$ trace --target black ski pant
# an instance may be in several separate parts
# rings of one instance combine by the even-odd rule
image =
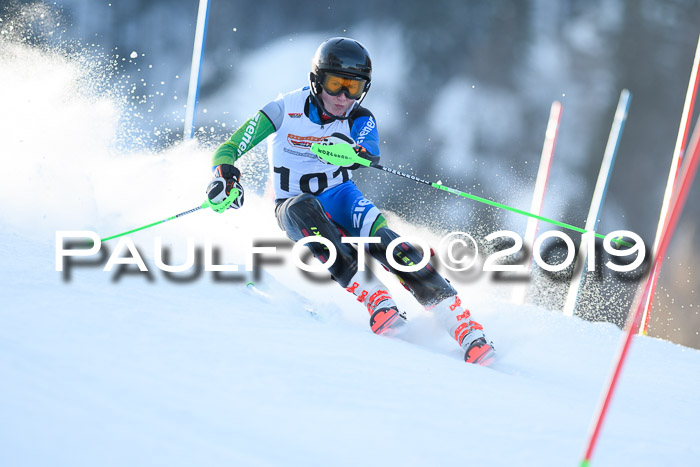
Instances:
[[[295,197],[277,201],[276,215],[279,225],[294,242],[308,236],[322,236],[331,241],[336,249],[337,255],[336,260],[329,270],[334,280],[346,288],[357,271],[357,250],[350,244],[342,243],[341,239],[344,234],[342,228],[329,219],[317,198],[310,194],[302,194]],[[369,245],[369,253],[388,270],[396,275],[402,283],[414,296],[421,305],[428,307],[456,294],[455,290],[435,269],[430,263],[418,271],[410,272],[399,271],[387,261],[387,246],[400,235],[386,227],[381,227],[374,233],[382,242]],[[396,263],[408,265],[417,264],[423,259],[420,251],[407,242],[401,242],[391,253]],[[311,242],[307,244],[315,257],[324,263],[329,259],[328,247],[318,242]]]

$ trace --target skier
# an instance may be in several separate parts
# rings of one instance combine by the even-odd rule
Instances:
[[[473,320],[452,286],[429,263],[417,272],[401,272],[386,260],[387,245],[399,235],[390,229],[380,210],[360,192],[352,180],[352,172],[361,166],[342,167],[329,164],[312,153],[309,148],[313,142],[326,145],[344,143],[352,145],[358,155],[375,163],[379,161],[379,136],[373,114],[361,104],[371,85],[372,63],[367,49],[356,40],[336,37],[323,41],[313,57],[308,86],[288,93],[265,105],[216,150],[212,158],[214,178],[207,187],[207,194],[212,203],[221,203],[235,187],[241,193],[229,208],[239,209],[244,201],[240,170],[233,165],[241,156],[269,136],[268,149],[276,201],[275,213],[279,224],[290,239],[297,241],[310,235],[320,235],[335,244],[337,258],[329,270],[333,278],[368,309],[372,331],[378,334],[399,333],[406,320],[405,313],[399,311],[386,286],[369,271],[358,272],[357,252],[351,244],[341,242],[341,236],[378,237],[381,243],[368,244],[367,251],[387,269],[392,271],[423,307],[431,310],[464,351],[465,362],[487,365],[493,358],[493,346],[487,342],[482,326]],[[422,259],[421,251],[404,241],[391,253],[398,264],[417,265]],[[329,259],[328,250],[320,242],[307,243],[316,258],[324,263]]]

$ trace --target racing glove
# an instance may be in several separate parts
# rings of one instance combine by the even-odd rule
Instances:
[[[374,164],[379,164],[380,156],[371,155],[365,148],[358,144],[356,144],[354,140],[348,136],[341,133],[335,132],[331,136],[324,138],[322,144],[327,145],[342,143],[350,144],[358,155]],[[348,167],[348,169],[355,170],[364,166],[356,163]],[[322,162],[327,163],[328,162],[319,157]]]
[[[206,191],[209,199],[212,203],[217,204],[222,203],[230,194],[232,189],[237,189],[239,194],[229,207],[229,209],[238,209],[243,205],[244,199],[244,190],[239,180],[241,175],[240,170],[231,164],[220,164],[214,168],[213,174],[214,178],[209,184]]]

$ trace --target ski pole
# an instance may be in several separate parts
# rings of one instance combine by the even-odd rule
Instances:
[[[485,204],[537,219],[541,221],[584,234],[588,232],[585,229],[569,224],[557,221],[497,202],[436,183],[377,164],[374,164],[358,155],[350,145],[346,143],[340,143],[328,146],[317,143],[313,143],[311,149],[317,156],[334,165],[347,166],[357,163],[363,166],[370,167],[377,169],[396,175],[460,196]],[[612,240],[622,246],[632,247],[633,245],[618,238]],[[604,239],[605,235],[594,232],[595,236]]]
[[[184,216],[202,209],[210,208],[218,213],[222,213],[235,201],[239,194],[238,190],[234,188],[226,199],[220,203],[213,203],[208,199],[199,206],[159,221],[118,234],[101,239],[100,241],[103,242],[149,228]]]
[[[199,206],[159,221],[118,234],[101,239],[100,241],[103,242],[139,231],[176,219],[192,213],[202,209],[210,208],[218,213],[222,213],[236,200],[239,195],[239,190],[234,188],[226,199],[220,203],[213,203],[208,199]],[[248,289],[260,295],[270,297],[264,292],[260,291],[251,280],[246,284]]]

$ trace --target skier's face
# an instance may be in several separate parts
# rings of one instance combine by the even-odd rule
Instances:
[[[342,92],[336,96],[329,95],[323,88],[320,95],[324,106],[327,111],[334,116],[343,116],[352,106],[356,101],[347,97],[344,92]]]

